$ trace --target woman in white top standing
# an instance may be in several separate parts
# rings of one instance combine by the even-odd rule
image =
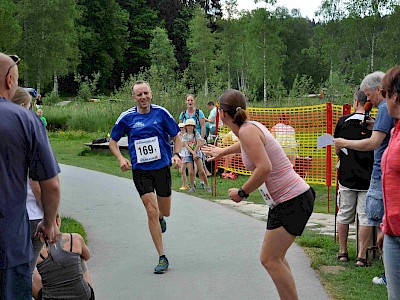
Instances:
[[[296,300],[298,297],[295,282],[288,263],[285,257],[288,249],[294,241],[296,237],[301,235],[313,210],[315,197],[315,192],[293,169],[293,167],[279,143],[272,135],[265,126],[258,122],[248,120],[246,109],[246,100],[243,94],[236,90],[228,90],[220,96],[220,115],[222,120],[233,132],[239,138],[239,142],[225,148],[221,148],[209,145],[202,148],[203,152],[212,156],[212,159],[218,159],[228,154],[240,153],[245,167],[253,173],[241,188],[229,188],[229,198],[235,202],[239,202],[248,197],[250,193],[258,188],[266,203],[270,206],[266,230],[260,256],[261,262],[273,280],[281,299]]]
[[[36,229],[39,223],[43,218],[44,216],[40,200],[41,198],[41,191],[40,186],[38,181],[34,181],[28,177],[27,182],[27,196],[26,205],[29,218],[30,222],[30,227],[31,239],[34,253],[34,257],[30,262],[30,269],[32,276],[41,250],[43,246],[43,244],[39,238],[35,236]],[[27,91],[19,86],[11,102],[13,102],[26,108],[31,110],[31,102],[32,98],[28,91]]]

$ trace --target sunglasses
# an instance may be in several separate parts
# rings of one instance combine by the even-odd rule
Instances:
[[[14,62],[14,64],[9,67],[5,77],[7,77],[11,69],[12,68],[18,65],[21,60],[17,55],[9,55],[9,56]]]

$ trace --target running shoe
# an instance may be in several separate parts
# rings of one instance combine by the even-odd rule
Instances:
[[[206,191],[208,192],[212,192],[212,191],[211,187],[207,187]]]
[[[161,219],[159,219],[160,224],[162,232],[163,233],[166,231],[167,227],[166,222],[164,218],[164,217]]]
[[[168,269],[169,265],[168,259],[164,256],[159,258],[159,262],[157,266],[155,267],[154,272],[156,274],[161,274],[165,273]]]
[[[385,285],[385,286],[387,285],[385,273],[380,274],[382,275],[373,278],[372,281],[374,284],[381,285]]]
[[[205,185],[203,181],[201,181],[200,184],[200,188],[203,189],[205,188]]]
[[[186,186],[183,186],[178,189],[180,190],[186,190],[190,189]]]
[[[195,188],[190,188],[188,192],[191,193],[195,192]]]

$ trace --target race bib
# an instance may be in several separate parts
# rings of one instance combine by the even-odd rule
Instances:
[[[271,208],[275,207],[278,203],[274,202],[266,186],[265,181],[258,189],[263,199],[267,205]]]
[[[158,137],[150,137],[152,138],[148,138],[135,141],[135,146],[137,159],[137,163],[142,163],[149,162],[161,159],[160,149],[158,139]]]

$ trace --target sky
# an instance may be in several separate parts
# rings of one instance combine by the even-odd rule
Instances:
[[[290,10],[294,8],[299,8],[303,17],[307,17],[311,20],[314,16],[314,12],[317,11],[321,3],[321,0],[277,0],[275,7],[280,6],[284,6]],[[265,2],[262,3],[254,4],[254,0],[238,0],[238,9],[240,10],[245,9],[250,11],[258,7],[265,7]]]

